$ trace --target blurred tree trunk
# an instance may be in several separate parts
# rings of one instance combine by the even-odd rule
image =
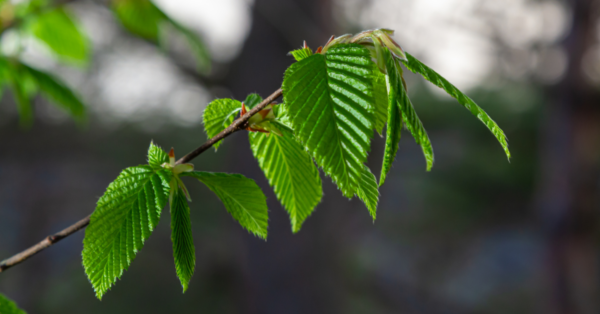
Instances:
[[[540,216],[547,235],[549,262],[548,266],[550,291],[547,299],[551,308],[543,309],[544,313],[568,314],[575,313],[600,313],[598,298],[600,291],[598,286],[599,276],[598,243],[597,238],[600,203],[598,193],[600,150],[600,95],[597,89],[586,82],[582,61],[585,54],[595,43],[595,34],[599,5],[595,0],[571,0],[572,26],[562,45],[568,57],[568,67],[565,75],[558,85],[552,88],[546,114],[541,151],[541,176],[539,200]]]

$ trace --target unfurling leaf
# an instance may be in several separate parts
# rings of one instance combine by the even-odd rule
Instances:
[[[398,62],[387,49],[384,49],[384,54],[387,65],[389,80],[390,84],[394,84],[395,88],[398,92],[398,96],[397,101],[400,107],[403,121],[414,138],[417,144],[421,146],[425,157],[428,171],[432,168],[434,160],[434,156],[431,143],[426,131],[415,110],[409,98],[402,76],[402,70]]]
[[[177,275],[183,288],[183,293],[187,290],[190,280],[194,273],[195,265],[195,250],[193,240],[191,227],[190,212],[185,193],[182,189],[175,187],[171,201],[171,227],[172,233],[171,237],[173,246],[173,253],[176,270]]]
[[[388,88],[388,103],[386,139],[383,163],[381,171],[379,184],[380,186],[384,183],[388,173],[396,156],[401,135],[402,123],[402,116],[398,98],[401,93],[402,83],[398,81],[402,77],[398,77],[396,67],[397,63],[391,56],[391,54],[387,53],[386,66],[388,74],[386,77],[386,85]]]
[[[310,48],[302,48],[290,52],[296,61],[300,61],[314,54]]]
[[[411,71],[422,75],[426,79],[435,85],[445,90],[449,95],[458,100],[458,102],[484,123],[497,139],[500,143],[506,154],[508,159],[511,157],[506,137],[502,130],[489,116],[486,112],[477,105],[474,101],[459,90],[439,74],[424,64],[411,55],[406,52],[407,60],[402,63]]]
[[[257,159],[261,168],[264,172],[278,199],[289,214],[293,232],[298,232],[306,219],[313,211],[322,198],[321,180],[317,169],[310,156],[299,143],[295,140],[292,131],[282,127],[282,137],[255,132],[248,133],[253,153]]]
[[[129,266],[137,253],[158,223],[162,208],[166,205],[170,190],[169,183],[172,177],[171,172],[163,169],[158,169],[145,165],[125,169],[114,182],[110,184],[102,197],[98,200],[96,209],[92,215],[85,233],[84,246],[82,254],[85,271],[99,299],[104,295]]]
[[[203,119],[204,125],[208,138],[214,137],[228,127],[234,120],[236,115],[241,109],[241,104],[239,101],[230,99],[217,99],[208,104],[203,114]],[[221,144],[222,141],[219,141],[213,145],[216,151]]]
[[[357,190],[357,195],[364,203],[367,207],[371,216],[375,221],[376,215],[377,206],[379,198],[379,193],[377,181],[375,177],[371,172],[369,168],[365,165],[363,170],[361,174],[361,178],[359,183],[359,187]]]
[[[74,21],[73,17],[64,8],[57,8],[55,9],[46,11],[38,15],[33,21],[30,28],[35,37],[42,41],[55,53],[61,57],[71,61],[85,62],[88,58],[88,43],[86,38]]]
[[[378,67],[374,65],[373,74],[374,72],[373,87],[375,106],[375,128],[380,135],[382,135],[384,127],[387,122],[388,118],[388,93],[386,79],[386,75],[379,71]]]
[[[11,300],[6,297],[2,294],[0,292],[0,314],[26,314],[26,312],[18,308],[16,304]]]
[[[157,146],[152,142],[151,141],[148,151],[148,164],[152,167],[156,169],[162,169],[162,165],[169,162],[169,157],[167,153],[159,147]]]
[[[261,190],[253,180],[238,174],[217,173],[194,171],[195,172],[182,173],[181,176],[188,176],[193,177],[199,180],[218,196],[225,206],[228,212],[248,231],[261,238],[266,239],[267,235],[268,219],[268,211],[266,202],[266,198]]]
[[[283,84],[284,103],[288,112],[294,132],[327,175],[331,177],[345,196],[350,198],[356,193],[366,157],[369,150],[375,122],[375,112],[373,96],[373,67],[369,50],[357,44],[341,44],[330,48],[326,54],[315,54],[291,65],[286,72]]]

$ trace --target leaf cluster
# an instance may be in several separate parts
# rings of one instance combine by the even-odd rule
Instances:
[[[434,158],[431,141],[410,100],[402,66],[421,75],[450,94],[475,115],[490,129],[510,157],[504,133],[488,115],[469,98],[434,71],[403,50],[391,38],[392,30],[371,30],[354,36],[346,35],[332,39],[314,52],[307,47],[291,52],[296,61],[286,70],[283,83],[283,104],[266,104],[258,94],[251,94],[242,102],[232,99],[217,99],[208,104],[202,117],[208,137],[215,137],[233,123],[237,117],[260,104],[259,112],[244,120],[252,152],[279,200],[289,215],[293,232],[298,232],[324,196],[319,168],[337,185],[341,193],[348,198],[357,197],[364,202],[372,219],[376,218],[380,186],[384,184],[396,156],[403,126],[422,149],[428,171],[433,166]],[[99,200],[84,239],[83,265],[99,299],[104,295],[129,266],[158,223],[163,207],[170,204],[173,251],[176,273],[185,292],[194,273],[195,257],[189,206],[190,197],[182,178],[191,177],[201,182],[221,200],[227,212],[244,228],[259,238],[267,239],[268,215],[265,195],[252,179],[236,174],[195,171],[193,165],[176,163],[173,149],[168,153],[151,143],[148,153],[148,164],[127,168],[112,182]],[[386,139],[379,181],[366,164],[374,133],[385,134]],[[138,14],[165,18],[149,7],[124,17],[134,30]],[[218,142],[214,144],[215,150],[222,144]]]

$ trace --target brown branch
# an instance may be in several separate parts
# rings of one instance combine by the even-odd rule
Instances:
[[[57,233],[49,236],[37,244],[1,262],[0,263],[0,273],[11,267],[17,265],[33,256],[39,252],[49,247],[76,232],[86,227],[90,222],[91,214],[85,218]],[[189,162],[221,140],[237,131],[245,129],[248,119],[282,95],[282,89],[278,89],[247,113],[236,120],[228,127],[217,135],[209,140],[199,147],[178,160],[177,164]]]

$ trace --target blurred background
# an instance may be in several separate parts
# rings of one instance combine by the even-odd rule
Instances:
[[[81,0],[68,3],[87,35],[93,55],[86,67],[73,67],[54,60],[43,45],[28,41],[22,57],[28,62],[59,76],[80,93],[88,106],[89,120],[83,129],[41,97],[35,97],[35,123],[28,131],[20,128],[12,94],[5,91],[0,104],[0,260],[12,255],[92,213],[99,196],[124,167],[145,163],[145,153],[151,140],[165,148],[175,147],[179,157],[206,141],[201,122],[202,111],[210,100],[223,97],[242,99],[254,91],[265,97],[280,87],[285,69],[294,61],[288,52],[301,46],[304,39],[314,50],[332,36],[380,27],[396,29],[395,41],[470,95],[507,133],[513,158],[508,163],[499,144],[480,122],[451,98],[416,75],[406,74],[411,98],[431,138],[437,159],[432,171],[426,173],[423,155],[408,133],[403,131],[398,157],[381,193],[377,219],[374,224],[361,201],[344,199],[330,179],[323,176],[324,199],[297,235],[292,233],[287,216],[254,159],[244,131],[227,138],[217,154],[212,149],[193,161],[198,170],[236,172],[256,180],[267,196],[270,210],[269,239],[265,242],[247,233],[229,216],[216,196],[199,184],[188,184],[192,195],[191,214],[197,261],[196,272],[185,295],[174,272],[168,213],[117,285],[98,302],[81,266],[82,231],[0,275],[0,290],[30,313],[448,313],[600,313],[600,227],[600,2],[592,0],[369,0],[156,0],[155,5],[204,39],[212,56],[209,75],[197,74],[190,50],[181,48],[176,37],[166,49],[126,32],[101,1]],[[369,162],[372,171],[379,175],[385,138],[375,136]]]

